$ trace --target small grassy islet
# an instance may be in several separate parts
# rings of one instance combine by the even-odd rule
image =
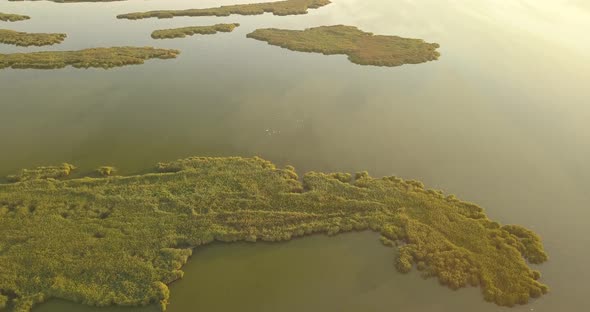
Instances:
[[[16,14],[12,14],[4,13],[0,12],[0,21],[5,21],[10,22],[21,21],[30,19],[30,17],[28,16]]]
[[[236,23],[224,24],[219,24],[207,26],[196,26],[168,29],[156,30],[151,34],[151,38],[158,39],[183,38],[187,36],[191,36],[197,34],[215,34],[219,32],[232,32],[235,28],[240,26],[240,24]]]
[[[77,68],[103,68],[105,69],[122,66],[143,64],[145,60],[154,58],[163,59],[168,59],[175,58],[180,53],[178,50],[166,49],[161,49],[150,47],[112,47],[108,48],[95,48],[73,51],[51,51],[23,53],[0,54],[0,69],[8,68],[19,69],[55,69],[70,66]]]
[[[394,36],[375,35],[371,33],[364,32],[353,26],[335,25],[333,26],[323,26],[301,30],[290,30],[270,28],[256,30],[246,36],[250,38],[267,42],[271,45],[275,45],[295,51],[321,53],[327,55],[342,54],[347,55],[351,62],[362,65],[391,66],[399,66],[405,64],[416,64],[439,59],[440,54],[436,50],[440,46],[436,43],[428,43],[420,39],[413,39]]]
[[[331,3],[331,0],[287,0],[283,1],[260,3],[242,4],[222,6],[215,8],[192,9],[182,10],[162,10],[143,12],[137,12],[118,15],[117,18],[122,19],[129,19],[134,20],[148,18],[170,18],[182,16],[228,16],[233,14],[242,15],[258,15],[266,13],[271,13],[279,16],[307,14],[308,9],[316,9]]]
[[[442,284],[454,289],[470,286],[479,286],[485,299],[503,306],[522,304],[547,292],[549,288],[539,281],[540,273],[530,268],[527,263],[541,263],[547,260],[540,238],[532,231],[516,225],[501,225],[487,218],[482,208],[436,190],[426,189],[421,182],[394,177],[372,178],[364,171],[354,174],[308,172],[300,179],[293,167],[278,168],[264,159],[235,157],[215,158],[194,157],[157,165],[155,171],[141,175],[68,179],[73,166],[68,164],[23,171],[10,179],[14,183],[0,184],[0,304],[11,306],[17,311],[29,311],[33,306],[51,298],[59,298],[96,306],[159,304],[162,310],[166,309],[170,293],[167,285],[183,276],[182,266],[187,262],[194,248],[213,242],[258,241],[279,242],[316,233],[334,235],[343,232],[370,230],[381,233],[383,245],[399,248],[399,254],[391,263],[402,273],[418,268],[424,277],[435,277]]]
[[[0,43],[9,44],[26,47],[31,46],[42,46],[58,44],[62,42],[68,35],[61,33],[33,33],[21,32],[10,30],[4,29],[0,29]]]

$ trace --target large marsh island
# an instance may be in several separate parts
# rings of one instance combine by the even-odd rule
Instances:
[[[159,59],[169,59],[177,57],[180,51],[169,49],[161,49],[150,47],[112,47],[110,48],[93,48],[75,51],[51,51],[24,53],[0,54],[0,69],[10,68],[17,69],[55,69],[70,66],[77,68],[109,68],[142,64],[148,59],[158,58]]]
[[[130,19],[134,20],[148,18],[170,18],[184,16],[228,16],[233,14],[242,15],[258,15],[266,13],[270,13],[281,16],[307,14],[308,9],[316,9],[331,3],[330,0],[285,0],[275,2],[257,3],[222,6],[214,8],[193,9],[181,10],[162,10],[143,12],[138,12],[118,15],[117,18],[122,19]]]
[[[334,26],[324,26],[300,30],[290,30],[270,28],[266,29],[259,29],[247,35],[250,38],[268,42],[269,44],[279,46],[293,51],[323,53],[327,55],[342,54],[347,55],[349,60],[354,63],[364,65],[391,66],[399,66],[405,64],[416,64],[436,60],[441,55],[436,50],[440,46],[436,43],[428,43],[420,39],[405,38],[394,36],[375,35],[371,33],[364,32],[353,26],[336,25]]]
[[[0,29],[0,43],[17,45],[18,46],[42,46],[58,44],[62,42],[68,35],[61,33],[33,33],[21,32],[10,30],[4,29]]]
[[[383,245],[399,247],[399,257],[391,261],[400,272],[409,272],[414,266],[426,277],[436,277],[443,284],[453,289],[480,285],[484,299],[506,306],[523,303],[548,291],[547,286],[539,282],[540,273],[530,268],[526,263],[543,263],[547,258],[539,237],[531,231],[516,225],[502,225],[488,219],[482,208],[438,191],[424,188],[423,183],[391,177],[373,178],[363,171],[355,174],[308,172],[300,180],[293,167],[278,168],[273,164],[259,158],[189,158],[158,165],[154,172],[141,175],[67,179],[74,167],[70,164],[26,170],[9,178],[14,183],[0,184],[0,264],[0,303],[28,312],[33,306],[50,298],[60,298],[92,305],[144,305],[158,303],[165,311],[169,297],[168,284],[183,277],[182,268],[196,247],[213,242],[258,241],[278,242],[315,233],[334,235],[341,232],[369,230],[381,233]]]

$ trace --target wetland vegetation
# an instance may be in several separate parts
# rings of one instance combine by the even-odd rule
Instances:
[[[283,1],[246,4],[230,5],[213,8],[178,10],[162,10],[143,12],[138,12],[118,15],[117,18],[124,19],[130,19],[134,20],[148,18],[170,18],[182,16],[228,16],[233,14],[242,15],[258,15],[266,13],[270,13],[281,16],[292,15],[306,14],[309,9],[316,9],[331,3],[330,0],[285,0]]]
[[[237,23],[230,23],[228,24],[219,24],[207,26],[195,26],[178,28],[170,29],[157,30],[152,33],[151,37],[155,39],[183,38],[187,36],[191,36],[197,34],[215,34],[219,32],[232,32],[235,28],[241,25]]]
[[[435,277],[444,285],[454,289],[471,286],[479,286],[485,299],[503,306],[522,304],[547,292],[547,286],[538,281],[540,273],[530,268],[527,263],[541,263],[547,260],[540,238],[533,232],[517,225],[502,225],[487,218],[482,208],[436,190],[426,189],[421,182],[392,177],[374,178],[364,171],[354,174],[309,172],[300,179],[293,167],[277,168],[274,164],[259,158],[216,158],[194,157],[156,165],[154,172],[141,175],[67,179],[74,167],[68,164],[23,171],[9,179],[14,182],[0,185],[0,263],[0,304],[11,306],[17,311],[29,311],[33,306],[50,298],[60,298],[95,306],[159,304],[162,310],[166,310],[169,298],[168,284],[183,277],[182,267],[190,258],[193,248],[213,242],[257,241],[278,242],[316,233],[334,235],[343,232],[369,230],[381,233],[383,245],[399,248],[399,256],[391,262],[402,273],[416,267],[424,277]]]
[[[0,43],[17,45],[18,46],[43,46],[57,44],[63,42],[68,35],[61,33],[33,33],[21,32],[10,30],[4,29],[0,29]]]
[[[4,13],[0,12],[0,21],[6,21],[10,22],[21,21],[30,19],[30,17],[28,16],[16,14],[12,14]]]
[[[294,51],[322,53],[326,55],[345,54],[351,62],[363,65],[390,66],[399,66],[405,64],[416,64],[439,59],[440,54],[436,50],[440,46],[436,43],[428,43],[420,39],[414,39],[391,36],[375,35],[371,33],[364,32],[353,26],[337,25],[333,26],[324,26],[300,30],[289,30],[270,28],[256,30],[246,36],[250,38],[268,42],[269,44],[279,46]]]
[[[10,68],[17,69],[55,69],[70,66],[77,68],[103,68],[105,69],[122,66],[143,64],[145,60],[154,58],[163,59],[175,58],[180,53],[178,50],[166,49],[161,49],[150,47],[111,47],[109,48],[93,48],[75,51],[49,51],[25,53],[0,54],[0,69]]]

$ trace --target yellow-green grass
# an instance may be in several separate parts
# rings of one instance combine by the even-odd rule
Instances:
[[[16,14],[12,14],[4,13],[0,12],[0,21],[6,21],[10,22],[21,21],[30,19],[30,17],[28,16]]]
[[[141,175],[67,179],[73,166],[68,164],[25,171],[10,178],[14,182],[0,185],[0,301],[15,307],[16,311],[29,311],[31,307],[50,298],[59,298],[96,306],[158,304],[165,311],[169,297],[168,284],[183,277],[182,266],[187,262],[194,248],[213,242],[257,241],[278,242],[317,233],[332,235],[342,232],[370,230],[381,233],[384,245],[399,247],[399,256],[391,262],[400,272],[408,272],[415,266],[426,277],[436,277],[443,284],[454,289],[470,286],[480,286],[485,299],[506,306],[527,303],[530,297],[539,297],[549,289],[539,281],[540,273],[530,268],[526,262],[539,263],[548,260],[539,237],[531,231],[516,225],[504,226],[488,219],[480,207],[435,190],[427,189],[419,182],[392,177],[374,178],[363,172],[355,174],[309,172],[300,180],[293,167],[277,168],[274,164],[259,158],[203,158],[195,157],[156,165],[154,172]]]
[[[181,10],[162,10],[143,12],[138,12],[119,15],[116,18],[125,19],[130,19],[134,20],[148,18],[170,18],[182,16],[228,16],[233,14],[242,15],[258,15],[266,13],[270,13],[281,16],[292,15],[307,14],[308,9],[316,9],[331,3],[330,0],[285,0],[285,1],[245,4],[222,6],[214,8],[193,9]]]
[[[58,33],[33,33],[21,32],[10,30],[4,29],[0,29],[0,43],[17,45],[18,46],[43,46],[57,44],[63,42],[67,36],[66,34]]]
[[[187,36],[191,36],[197,34],[215,34],[219,32],[232,32],[235,28],[241,25],[237,23],[230,23],[228,24],[219,24],[207,26],[195,26],[179,28],[158,30],[154,31],[151,35],[152,38],[157,39],[183,38]]]
[[[440,46],[436,43],[428,43],[420,39],[413,39],[394,36],[375,35],[371,33],[364,32],[353,26],[337,25],[333,26],[324,26],[300,30],[289,30],[270,28],[256,30],[246,36],[250,38],[268,42],[269,44],[279,46],[293,51],[322,53],[326,55],[341,54],[347,55],[349,60],[354,63],[364,65],[389,66],[399,66],[405,64],[416,64],[439,59],[440,54],[436,50]]]
[[[75,51],[52,51],[24,53],[0,54],[0,69],[8,68],[19,69],[55,69],[70,66],[77,68],[110,68],[131,65],[143,64],[145,60],[154,58],[165,59],[175,58],[180,52],[177,50],[165,49],[161,49],[150,47],[113,47],[109,48],[94,48]]]

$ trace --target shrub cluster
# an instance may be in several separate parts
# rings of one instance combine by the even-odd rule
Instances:
[[[69,176],[72,171],[76,169],[76,166],[66,163],[64,163],[59,166],[54,166],[38,167],[34,169],[24,169],[19,173],[15,175],[9,175],[7,178],[8,181],[13,182],[20,182],[29,180],[52,179],[56,179],[63,178]]]
[[[96,173],[100,175],[105,177],[110,176],[116,173],[117,171],[118,170],[114,167],[110,166],[102,166],[96,169]]]

